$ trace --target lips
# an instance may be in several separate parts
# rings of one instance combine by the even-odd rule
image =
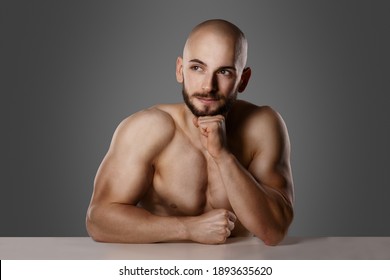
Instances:
[[[219,101],[219,99],[217,98],[201,97],[197,97],[198,100],[202,103],[207,104],[211,104]]]

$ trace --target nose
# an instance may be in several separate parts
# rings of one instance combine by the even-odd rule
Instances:
[[[202,88],[203,92],[207,93],[214,92],[217,90],[217,83],[216,76],[212,73],[208,74],[206,74],[202,82]]]

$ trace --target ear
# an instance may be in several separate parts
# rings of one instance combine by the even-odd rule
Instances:
[[[244,69],[242,74],[241,76],[241,80],[238,88],[238,92],[240,92],[240,93],[244,91],[248,83],[251,76],[251,69],[252,68],[248,67]]]
[[[183,58],[179,56],[177,59],[176,64],[176,78],[178,83],[183,83],[184,80],[183,75]]]

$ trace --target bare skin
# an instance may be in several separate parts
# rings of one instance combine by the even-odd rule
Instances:
[[[208,244],[224,243],[229,236],[242,236],[255,235],[269,245],[275,245],[283,239],[293,218],[293,187],[290,163],[290,146],[287,130],[281,116],[269,107],[261,107],[236,99],[237,93],[244,91],[250,77],[250,69],[244,67],[246,59],[246,43],[232,26],[222,21],[214,21],[195,29],[187,41],[182,57],[177,59],[176,74],[178,82],[183,84],[183,95],[187,96],[189,103],[158,105],[130,116],[119,125],[114,135],[110,148],[97,173],[93,194],[87,216],[87,229],[93,239],[104,242],[145,243],[186,240]],[[234,101],[228,111],[219,110],[230,99]],[[195,114],[189,107],[195,107]]]

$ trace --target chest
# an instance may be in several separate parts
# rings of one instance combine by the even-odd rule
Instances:
[[[197,215],[212,209],[222,208],[232,210],[224,185],[223,178],[221,178],[218,167],[208,154],[183,135],[178,134],[164,150],[159,157],[155,164],[155,172],[151,188],[150,195],[154,200],[154,205],[160,205],[161,209],[169,214],[193,215]],[[242,158],[242,154],[235,150],[237,158]]]

